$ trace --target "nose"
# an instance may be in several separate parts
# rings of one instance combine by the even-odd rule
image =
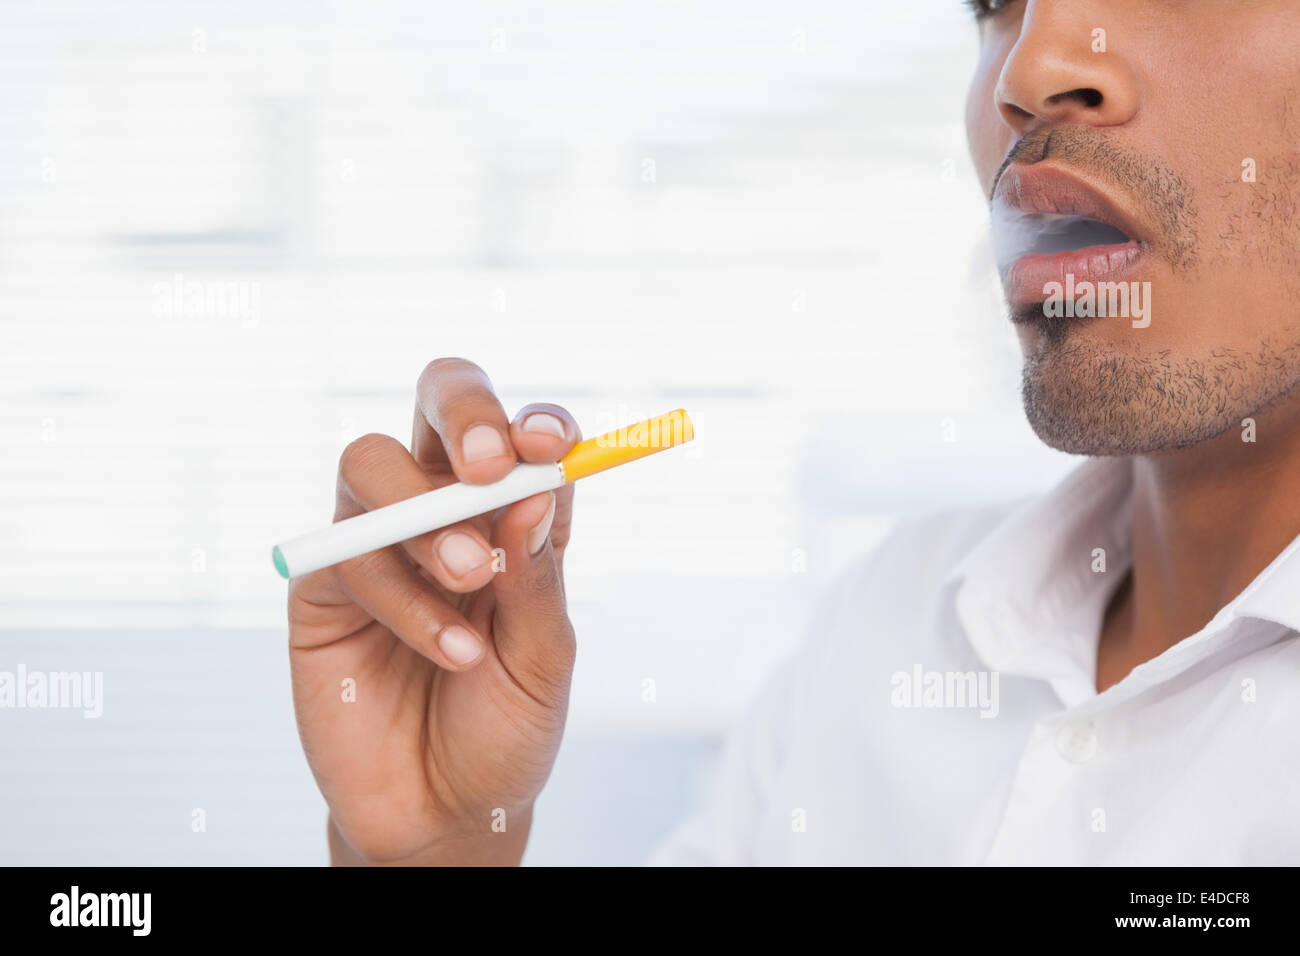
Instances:
[[[1042,126],[1069,123],[1109,126],[1127,123],[1139,110],[1139,87],[1130,62],[1122,53],[1109,48],[1110,37],[1096,25],[1115,18],[1102,16],[1097,8],[1108,5],[1085,0],[1027,0],[1018,38],[1004,62],[994,93],[996,109],[1005,123],[1020,137]]]

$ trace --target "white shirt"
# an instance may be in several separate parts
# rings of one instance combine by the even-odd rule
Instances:
[[[712,799],[652,856],[654,864],[1101,864],[1105,865],[1296,864],[1300,851],[1300,538],[1206,625],[1100,694],[1095,691],[1096,648],[1107,602],[1131,565],[1132,465],[1127,459],[1091,459],[1046,496],[1016,508],[947,514],[902,523],[873,554],[838,581],[800,653],[778,672],[725,748]]]

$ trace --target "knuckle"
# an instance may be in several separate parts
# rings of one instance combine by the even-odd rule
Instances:
[[[287,604],[287,617],[292,640],[293,632],[306,628],[315,627],[330,620],[334,609],[314,602],[309,597],[313,586],[317,586],[323,572],[318,571],[306,576],[293,579],[289,582]]]
[[[373,609],[399,633],[409,636],[434,633],[444,626],[445,615],[442,611],[442,603],[415,578],[411,577],[395,586],[384,589]],[[346,588],[354,590],[368,580],[404,578],[401,564],[394,564],[391,549],[380,549],[347,560],[337,565],[337,571]]]
[[[345,560],[334,566],[334,570],[342,584],[349,588],[368,578],[382,574],[387,564],[385,549],[365,553]]]
[[[361,436],[349,443],[340,455],[339,472],[344,478],[367,471],[393,454],[396,448],[401,448],[400,442],[390,436],[374,433]]]
[[[477,386],[462,386],[456,390],[445,394],[440,401],[439,415],[445,419],[455,420],[477,418],[486,416],[495,417],[505,417],[491,407],[494,397],[490,390]],[[489,405],[485,410],[484,404]]]
[[[462,358],[440,358],[428,364],[421,376],[418,388],[419,403],[430,425],[445,438],[448,431],[477,418],[499,419],[502,424],[505,418],[487,375],[477,364]]]
[[[559,622],[556,627],[555,639],[552,643],[552,649],[559,658],[571,665],[576,657],[576,632],[566,612],[560,615]]]
[[[523,594],[528,606],[568,625],[568,621],[565,597],[557,578],[551,575],[534,574],[528,576],[521,582]],[[540,560],[551,560],[544,552]]]
[[[442,630],[444,625],[443,616],[430,606],[432,602],[429,595],[416,588],[410,588],[394,596],[394,605],[392,609],[395,620],[412,629],[411,634],[427,633],[432,634]]]
[[[568,545],[571,539],[571,533],[567,525],[557,527],[553,525],[550,535],[550,540],[554,551],[559,552],[563,551]]]
[[[418,380],[421,385],[431,384],[450,373],[454,372],[461,373],[468,371],[483,375],[483,370],[475,363],[463,357],[450,356],[436,358],[429,362],[422,371]]]
[[[572,670],[576,660],[576,644],[571,627],[567,629],[557,627],[554,634],[549,635],[546,648],[518,666],[519,672],[517,676],[527,684],[534,699],[544,703],[555,703],[567,698],[572,678]]]

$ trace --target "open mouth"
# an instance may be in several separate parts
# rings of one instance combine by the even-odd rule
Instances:
[[[995,202],[993,208],[993,242],[999,270],[1009,303],[1014,310],[1055,298],[1087,283],[1112,282],[1132,273],[1143,254],[1144,244],[1114,224],[1078,212],[1064,213],[1029,212]]]
[[[993,245],[1003,285],[1012,308],[1042,302],[1079,283],[1119,280],[1133,275],[1149,246],[1141,219],[1128,210],[1124,203],[1066,171],[1042,164],[1024,168],[1013,164],[999,181],[990,207]]]
[[[1029,217],[1025,225],[1029,246],[1025,254],[1039,254],[1048,255],[1094,247],[1120,245],[1129,242],[1131,238],[1114,226],[1098,220],[1076,215],[1043,214]]]
[[[995,202],[993,209],[993,242],[999,271],[1005,279],[1015,264],[1027,256],[1056,256],[1063,253],[1079,253],[1086,250],[1090,256],[1103,254],[1136,241],[1113,224],[1076,214],[1029,213]]]

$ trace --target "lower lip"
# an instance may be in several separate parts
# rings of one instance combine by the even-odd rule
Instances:
[[[1013,264],[1003,280],[1009,302],[1013,309],[1044,302],[1050,295],[1045,289],[1051,283],[1057,283],[1061,289],[1067,288],[1067,276],[1073,276],[1073,284],[1076,288],[1081,282],[1118,281],[1135,271],[1144,251],[1135,239],[1125,243],[1083,248],[1049,255],[1039,254],[1026,255]]]

